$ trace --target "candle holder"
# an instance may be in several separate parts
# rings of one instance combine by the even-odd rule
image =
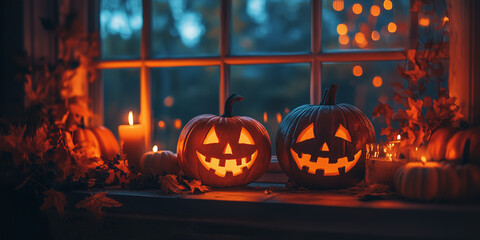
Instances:
[[[365,181],[367,185],[380,184],[387,185],[393,188],[394,184],[394,176],[396,171],[407,162],[400,159],[398,149],[399,145],[399,141],[389,141],[391,142],[377,143],[366,144],[366,172]]]

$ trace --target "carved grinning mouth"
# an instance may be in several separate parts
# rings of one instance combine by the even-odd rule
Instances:
[[[345,168],[345,173],[355,166],[361,155],[362,150],[360,150],[354,155],[354,159],[349,162],[347,157],[343,157],[338,159],[337,163],[329,163],[329,158],[317,157],[317,162],[310,162],[311,155],[303,153],[301,157],[292,149],[290,149],[292,155],[299,169],[302,169],[305,165],[308,169],[308,173],[312,174],[316,174],[316,170],[324,170],[324,176],[336,176],[340,174],[339,171],[340,168]]]
[[[242,173],[244,167],[250,168],[253,164],[256,159],[258,154],[258,150],[256,150],[251,156],[238,159],[222,159],[210,157],[208,158],[204,155],[196,151],[197,156],[204,167],[208,170],[213,169],[216,175],[221,177],[225,177],[227,172],[232,172],[233,176],[236,176]],[[222,164],[220,164],[223,163],[223,167]]]

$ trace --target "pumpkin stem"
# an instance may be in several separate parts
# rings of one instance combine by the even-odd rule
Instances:
[[[233,117],[232,113],[233,103],[237,101],[242,101],[243,99],[243,97],[235,93],[233,93],[226,99],[224,107],[224,112],[222,116],[220,117],[226,117],[224,118]]]
[[[462,157],[461,164],[467,164],[469,160],[469,156],[471,141],[470,139],[467,139],[464,146],[463,151]]]
[[[331,84],[329,88],[326,90],[321,102],[320,105],[335,105],[335,99],[338,86],[335,84]]]

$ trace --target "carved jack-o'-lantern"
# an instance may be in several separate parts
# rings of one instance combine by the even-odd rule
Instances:
[[[261,176],[266,170],[270,162],[271,154],[271,143],[267,132],[261,124],[252,118],[235,116],[231,114],[233,102],[243,99],[234,93],[226,100],[224,115],[220,116],[210,115],[201,115],[194,118],[187,123],[181,133],[177,147],[177,152],[180,165],[187,174],[200,180],[205,184],[215,186],[233,186],[246,184]]]
[[[372,124],[358,108],[348,104],[335,104],[334,102],[337,86],[333,84],[325,95],[320,105],[304,105],[297,108],[287,115],[281,124],[277,133],[277,157],[282,168],[290,178],[300,185],[311,187],[329,188],[354,185],[363,179],[365,170],[365,144],[375,142],[375,134]]]

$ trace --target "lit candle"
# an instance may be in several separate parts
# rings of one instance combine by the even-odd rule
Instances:
[[[125,154],[128,161],[129,165],[132,169],[138,170],[140,166],[139,163],[140,159],[145,151],[145,130],[143,125],[139,124],[133,124],[133,114],[130,110],[128,117],[129,125],[120,125],[118,128],[120,138],[120,142],[123,154]]]
[[[391,141],[387,143],[371,144],[367,144],[366,167],[366,175],[365,177],[367,185],[380,184],[387,185],[393,188],[394,182],[394,174],[399,168],[405,164],[405,161],[401,161],[397,156],[396,152],[396,141]]]

